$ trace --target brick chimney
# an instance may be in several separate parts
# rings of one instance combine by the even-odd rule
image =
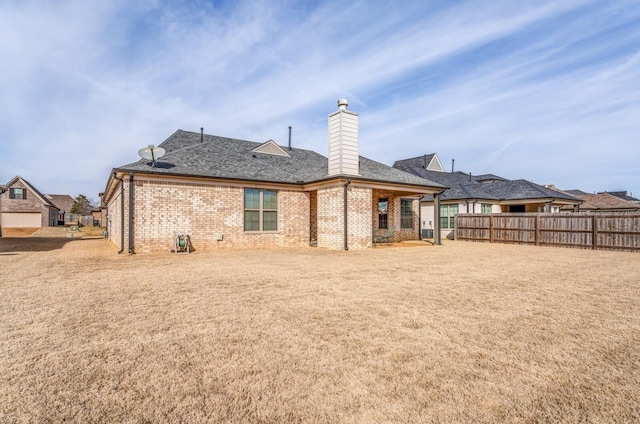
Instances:
[[[347,99],[338,99],[338,111],[329,114],[328,119],[329,146],[328,163],[328,175],[359,175],[358,129],[358,113],[347,110],[348,103]]]

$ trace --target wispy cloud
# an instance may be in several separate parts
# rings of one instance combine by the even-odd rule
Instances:
[[[347,97],[361,117],[361,154],[389,164],[400,158],[435,152],[446,162],[455,157],[456,168],[477,173],[491,172],[510,178],[523,178],[586,190],[629,189],[640,195],[639,145],[640,121],[640,12],[633,1],[416,2],[402,5],[363,1],[303,3],[290,1],[194,2],[173,1],[89,2],[75,0],[44,6],[39,2],[16,2],[0,5],[0,54],[11,66],[0,67],[3,89],[0,95],[0,180],[6,181],[18,173],[47,192],[87,193],[95,196],[102,189],[111,168],[135,160],[138,147],[160,142],[178,128],[197,130],[203,125],[207,133],[240,138],[286,141],[287,125],[294,126],[294,145],[326,153],[326,115],[335,109],[336,98]]]

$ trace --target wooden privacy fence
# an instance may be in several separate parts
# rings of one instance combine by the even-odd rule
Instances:
[[[458,214],[455,219],[455,239],[496,243],[529,244],[543,246],[558,246],[589,249],[624,250],[640,252],[640,214],[570,213],[505,213],[501,214]]]

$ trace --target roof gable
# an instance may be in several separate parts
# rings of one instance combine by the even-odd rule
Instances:
[[[252,150],[252,152],[257,153],[272,154],[270,155],[284,156],[289,157],[289,155],[279,146],[273,140],[269,140]]]
[[[427,155],[432,157],[431,158],[428,162],[426,169],[432,171],[445,172],[445,170],[440,161],[436,153],[431,154],[433,155]]]
[[[41,193],[32,185],[27,181],[20,176],[16,176],[5,185],[4,189],[8,191],[10,188],[18,182],[20,182],[39,199],[47,206],[58,209],[46,196]]]
[[[407,172],[412,172],[407,170],[410,168],[415,168],[419,169],[421,168],[428,171],[445,172],[444,168],[441,163],[436,153],[425,155],[407,159],[400,160],[396,161],[393,165],[394,168],[403,170]]]

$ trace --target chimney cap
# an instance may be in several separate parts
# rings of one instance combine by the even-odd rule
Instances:
[[[345,98],[340,98],[342,99],[338,99],[338,105],[339,109],[343,110],[347,108],[348,104],[348,100]]]

